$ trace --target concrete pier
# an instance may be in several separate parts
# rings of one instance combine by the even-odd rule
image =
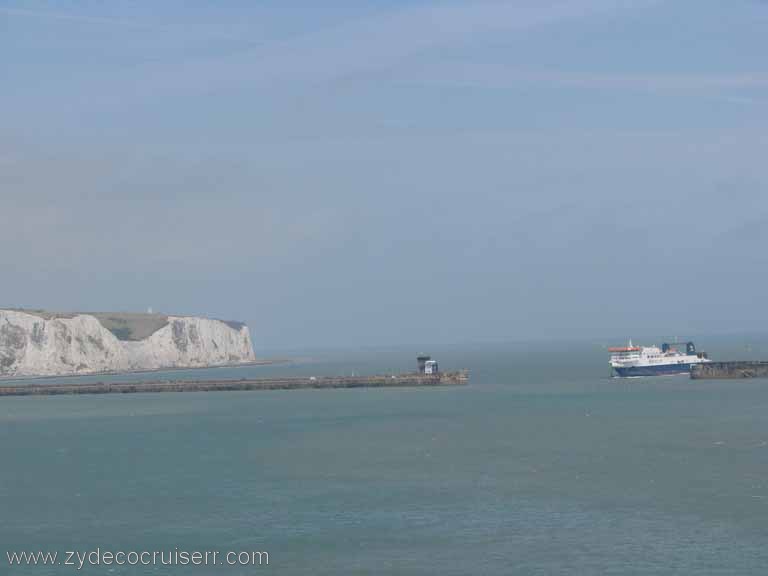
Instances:
[[[768,362],[762,361],[727,361],[725,362],[716,362],[697,364],[692,367],[691,374],[691,379],[733,379],[756,378],[768,378]]]
[[[0,396],[34,396],[100,394],[221,391],[246,391],[348,388],[381,388],[459,386],[468,384],[468,371],[459,371],[430,375],[415,373],[391,375],[342,377],[305,377],[228,380],[180,380],[121,382],[101,382],[81,384],[70,384],[62,383],[0,385]]]

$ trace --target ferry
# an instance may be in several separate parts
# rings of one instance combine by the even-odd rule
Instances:
[[[664,375],[689,374],[693,365],[703,363],[710,362],[706,353],[701,352],[697,353],[695,346],[692,341],[685,343],[685,352],[680,351],[673,345],[666,343],[662,344],[661,349],[657,346],[635,346],[630,339],[628,346],[622,347],[611,347],[607,349],[611,353],[610,365],[614,374],[619,377],[655,376]]]

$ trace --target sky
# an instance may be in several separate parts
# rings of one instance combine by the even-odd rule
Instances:
[[[0,306],[74,310],[158,311],[247,321],[258,351],[286,348],[477,342],[702,334],[767,331],[768,318],[768,2],[757,0],[334,0],[187,1],[85,0],[81,2],[0,0]]]

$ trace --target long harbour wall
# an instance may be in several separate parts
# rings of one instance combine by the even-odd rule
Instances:
[[[180,392],[285,390],[308,389],[357,388],[435,387],[440,386],[459,386],[468,384],[468,371],[459,371],[428,375],[416,373],[410,374],[344,377],[315,377],[267,378],[232,380],[186,380],[119,382],[105,382],[70,384],[20,384],[0,386],[0,396],[40,396],[63,395]]]
[[[724,362],[714,362],[698,364],[692,367],[691,374],[691,379],[734,379],[757,378],[768,378],[768,362],[764,361],[726,361]]]

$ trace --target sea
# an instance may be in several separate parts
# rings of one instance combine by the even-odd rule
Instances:
[[[537,342],[414,348],[290,351],[289,360],[275,365],[104,377],[98,380],[372,374],[414,370],[418,352],[430,352],[444,370],[469,368],[471,381],[467,387],[416,389],[360,389],[0,398],[0,575],[96,574],[361,575],[760,575],[768,571],[768,380],[693,381],[684,376],[631,379],[610,379],[606,342]],[[120,565],[104,563],[104,554],[164,552],[167,561],[173,552],[226,552],[267,552],[268,563],[241,565]],[[717,358],[768,358],[768,337],[723,336],[696,343]],[[8,553],[58,552],[57,565],[9,566]],[[99,553],[80,567],[72,553]]]

